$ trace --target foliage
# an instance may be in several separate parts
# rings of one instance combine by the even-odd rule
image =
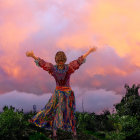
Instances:
[[[118,132],[113,131],[106,133],[106,139],[109,140],[126,140],[125,134],[122,132]]]
[[[126,92],[125,96],[123,97],[120,103],[114,105],[118,114],[121,116],[123,115],[140,116],[140,97],[138,91],[138,90],[140,87],[140,85],[136,86],[134,83],[131,89],[127,84],[125,84]]]
[[[131,129],[133,129],[137,126],[138,122],[139,121],[135,118],[137,117],[127,115],[123,116],[119,116],[118,114],[111,114],[113,115],[108,115],[108,117],[112,122],[113,120],[113,125],[116,130],[119,131],[131,131]]]
[[[28,127],[28,122],[24,121],[24,117],[23,110],[22,111],[16,110],[16,112],[14,112],[15,108],[11,106],[10,107],[9,109],[6,105],[3,109],[3,111],[0,115],[0,139],[15,139],[21,137],[23,134],[24,136],[24,130],[26,127],[27,125]]]
[[[137,86],[133,85],[131,89],[127,84],[125,85],[126,91],[126,95],[122,98],[121,102],[115,105],[115,106],[117,113],[111,114],[110,114],[109,110],[104,110],[102,114],[98,115],[93,112],[94,113],[89,113],[85,112],[81,113],[80,112],[76,112],[76,128],[78,133],[86,134],[83,139],[86,139],[86,135],[90,136],[90,135],[94,136],[98,139],[103,140],[103,139],[112,140],[135,140],[140,139],[140,97],[138,93],[139,85]],[[34,125],[29,123],[27,120],[33,117],[36,113],[36,112],[23,113],[23,109],[22,111],[16,110],[15,112],[15,108],[11,106],[9,109],[6,105],[0,115],[0,139],[3,140],[11,139],[12,140],[24,139],[28,140],[37,140],[35,139],[47,140],[47,136],[51,133],[49,131],[42,128],[37,127]],[[65,131],[59,136],[65,139],[64,136],[68,136]],[[82,140],[82,136],[81,139]]]
[[[112,136],[112,137],[117,134],[119,135],[120,133],[120,136],[123,135],[126,137],[129,137],[127,138],[134,136],[134,135],[138,138],[140,138],[140,123],[137,119],[136,117],[128,115],[120,116],[117,114],[111,114],[113,115],[108,115],[108,117],[113,123],[114,129],[117,131],[110,133]]]
[[[44,134],[37,132],[35,133],[31,135],[30,134],[29,140],[49,140],[51,139],[47,138],[46,137]]]
[[[98,115],[95,115],[96,129],[96,131],[107,131],[105,130],[110,131],[113,129],[112,123],[108,118],[107,116],[111,114],[110,113],[109,110],[105,109],[107,110],[104,110],[102,114]]]
[[[95,129],[95,116],[86,112],[84,113],[79,113],[77,117],[77,129],[85,131],[83,130],[90,130],[94,131]]]
[[[115,130],[116,131],[108,132],[106,136],[108,139],[112,139],[116,140],[118,139],[122,140],[124,139],[131,140],[135,140],[140,138],[140,97],[138,91],[138,90],[140,87],[140,85],[136,86],[134,83],[131,89],[127,84],[125,84],[126,92],[125,96],[122,98],[121,102],[115,105],[114,105],[116,109],[117,113],[116,114],[108,115],[109,120],[111,121]]]
[[[104,131],[106,130],[111,131],[113,129],[112,122],[108,119],[107,115],[110,115],[110,112],[108,110],[104,110],[103,113],[104,114],[99,115],[94,114],[96,113],[88,113],[86,112],[77,114],[77,129],[84,131],[87,130],[95,132],[96,131],[101,131],[105,130]]]

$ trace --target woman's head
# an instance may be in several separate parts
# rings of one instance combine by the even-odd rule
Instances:
[[[55,62],[58,64],[64,64],[67,60],[67,58],[64,52],[62,51],[58,51],[55,56]]]

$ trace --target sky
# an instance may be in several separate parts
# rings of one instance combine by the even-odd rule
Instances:
[[[140,25],[140,7],[139,9],[140,1],[138,0],[76,0],[28,0],[0,0],[0,110],[4,104],[16,106],[15,107],[21,107],[26,110],[32,109],[32,105],[36,103],[38,111],[44,106],[53,93],[56,85],[55,80],[44,70],[36,66],[32,58],[26,57],[25,53],[32,50],[34,54],[48,62],[55,64],[55,55],[57,51],[64,51],[67,57],[67,64],[76,59],[88,51],[93,46],[97,46],[97,51],[92,53],[87,56],[86,61],[75,73],[71,75],[70,85],[74,91],[76,99],[76,107],[77,111],[82,111],[81,105],[83,99],[84,105],[84,111],[100,113],[105,107],[110,109],[114,106],[112,105],[120,102],[121,98],[125,95],[126,91],[124,87],[126,82],[131,88],[133,84],[139,84],[140,66]]]

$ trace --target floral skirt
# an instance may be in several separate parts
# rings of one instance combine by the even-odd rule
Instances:
[[[75,112],[76,108],[75,103],[75,98],[74,93],[71,89],[70,87],[62,87],[56,86],[56,88],[53,95],[51,97],[48,102],[45,106],[45,107],[40,110],[36,115],[31,118],[31,122],[37,126],[39,127],[46,128],[49,130],[55,129],[56,130],[59,128],[65,131],[70,131],[68,132],[76,131],[76,119]]]

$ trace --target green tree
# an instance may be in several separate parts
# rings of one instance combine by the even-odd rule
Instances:
[[[140,98],[138,90],[140,87],[139,83],[137,86],[134,84],[133,85],[130,89],[129,85],[125,84],[126,92],[125,96],[123,97],[120,103],[114,105],[118,114],[121,116],[125,115],[140,116]]]

